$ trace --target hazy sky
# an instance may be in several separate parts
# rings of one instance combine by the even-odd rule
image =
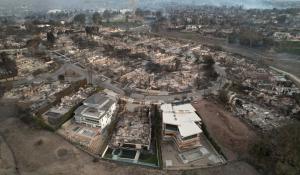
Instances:
[[[13,8],[17,6],[27,6],[33,9],[43,10],[47,10],[57,8],[57,9],[72,8],[89,9],[94,8],[133,8],[138,6],[147,7],[154,7],[163,2],[173,2],[187,4],[194,4],[199,5],[203,4],[214,5],[242,5],[246,8],[271,8],[265,1],[277,1],[275,0],[0,0],[0,7],[9,8]],[[284,0],[276,0],[279,1],[286,1]],[[298,1],[300,0],[295,0]]]

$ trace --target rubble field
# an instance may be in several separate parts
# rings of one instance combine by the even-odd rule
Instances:
[[[136,35],[131,33],[117,32],[106,32],[102,31],[102,33],[92,38],[86,38],[85,34],[68,36],[59,38],[58,43],[64,43],[68,42],[66,48],[70,49],[64,54],[73,59],[71,61],[76,62],[84,67],[90,66],[93,71],[106,76],[117,82],[123,87],[128,89],[176,92],[181,92],[193,90],[196,79],[203,78],[202,71],[203,55],[207,55],[210,51],[210,49],[202,45],[159,38],[149,35]],[[92,42],[96,45],[90,48],[80,49],[81,45],[77,42],[80,38],[87,42]],[[57,46],[58,52],[64,53],[64,51]]]

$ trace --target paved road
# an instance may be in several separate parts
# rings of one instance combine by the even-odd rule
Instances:
[[[282,70],[278,69],[274,67],[270,66],[270,68],[282,74],[287,75],[300,89],[300,78],[299,78],[295,76],[294,75]]]
[[[126,95],[125,94],[124,90],[118,86],[118,85],[111,82],[111,78],[110,80],[109,78],[104,76],[105,75],[98,75],[93,77],[93,84],[97,86],[101,86],[102,87],[113,91],[118,94],[122,96]],[[107,80],[100,80],[104,78]]]

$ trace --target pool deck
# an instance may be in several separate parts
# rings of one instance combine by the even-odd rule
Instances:
[[[205,136],[201,135],[201,142],[202,146],[195,149],[189,150],[190,151],[180,152],[178,151],[175,145],[172,141],[163,141],[161,147],[162,147],[163,167],[165,169],[171,169],[169,170],[178,169],[192,168],[199,167],[208,167],[213,165],[217,165],[225,162],[224,158],[218,154],[209,142]]]

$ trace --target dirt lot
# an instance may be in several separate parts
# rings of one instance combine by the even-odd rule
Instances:
[[[255,169],[248,164],[244,162],[240,162],[234,162],[227,165],[218,167],[201,169],[187,171],[185,172],[181,172],[171,171],[167,173],[170,175],[259,175]]]
[[[221,148],[228,160],[235,160],[247,153],[249,145],[252,142],[256,135],[252,130],[248,128],[246,124],[245,124],[237,118],[233,117],[230,113],[225,111],[220,105],[217,105],[212,102],[205,100],[201,100],[193,104],[193,105],[197,111],[201,116],[204,124],[205,124],[210,135],[216,142]]]
[[[0,135],[0,174],[15,174],[16,172],[15,166],[14,159],[12,152],[2,137]]]

